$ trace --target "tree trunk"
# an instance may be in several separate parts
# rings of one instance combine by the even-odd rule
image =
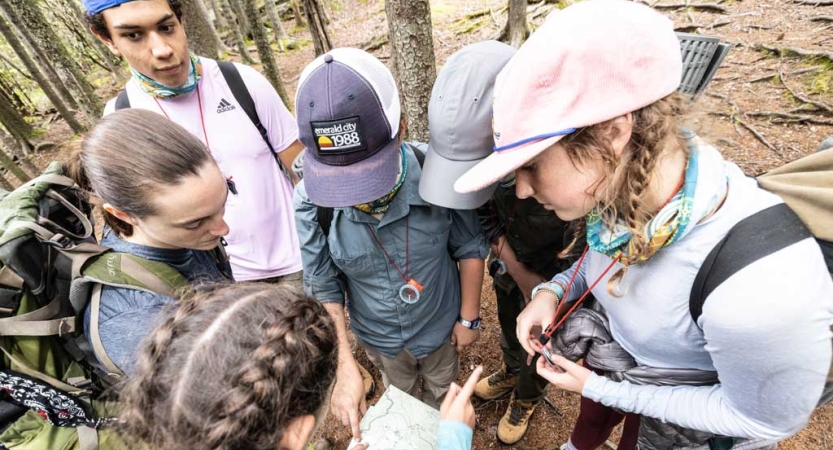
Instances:
[[[306,11],[306,16],[313,42],[316,56],[319,56],[331,50],[332,44],[326,28],[323,12],[323,7],[320,0],[304,0],[304,4]]]
[[[266,76],[274,87],[287,108],[290,108],[290,103],[281,77],[279,68],[268,42],[265,30],[259,18],[257,9],[255,5],[255,0],[243,0],[243,5],[249,21],[254,39],[258,49],[258,53]]]
[[[211,8],[214,13],[215,17],[215,27],[218,31],[225,30],[229,28],[228,22],[226,21],[225,16],[222,9],[218,3],[219,0],[210,0],[211,4]]]
[[[32,178],[25,173],[13,160],[9,155],[5,148],[0,148],[0,165],[10,172],[23,183],[27,182]]]
[[[251,25],[245,12],[241,2],[247,0],[228,0],[231,8],[236,16],[237,20],[238,27],[245,38],[251,34]]]
[[[14,190],[14,186],[5,178],[1,172],[0,174],[0,187],[9,192],[13,191]]]
[[[24,117],[6,101],[0,101],[0,124],[18,141],[22,144],[31,145],[29,140],[33,133],[33,129],[31,125],[25,121]]]
[[[498,40],[506,42],[516,48],[520,47],[529,35],[529,30],[526,17],[527,5],[527,0],[508,0],[508,16],[506,24]]]
[[[32,176],[37,176],[40,174],[40,170],[36,167],[26,155],[26,152],[22,151],[21,147],[17,145],[14,139],[10,136],[4,133],[0,132],[0,148],[2,148],[4,143],[10,154],[17,158],[17,160],[22,167]]]
[[[218,59],[218,47],[216,33],[208,18],[203,5],[201,5],[201,0],[182,0],[183,22],[188,39],[190,47],[196,54],[214,59]]]
[[[229,17],[231,18],[231,29],[238,52],[245,63],[250,64],[255,63],[248,51],[243,34],[242,25],[245,17],[242,13],[237,11],[231,4],[228,4],[228,11],[231,13]],[[220,0],[224,2],[233,1],[235,0]]]
[[[228,50],[219,33],[213,22],[210,19],[210,13],[203,0],[195,0],[198,6],[200,7],[208,25],[210,28],[218,49],[218,51],[224,51]]]
[[[0,73],[0,94],[6,97],[9,103],[11,103],[14,108],[23,113],[23,115],[30,115],[34,110],[30,102],[27,102],[28,98],[24,97],[22,99],[21,95],[25,92],[17,86],[14,79],[6,79],[6,76],[2,73]]]
[[[305,27],[306,25],[304,18],[304,16],[301,11],[301,8],[299,0],[290,0],[291,6],[295,17],[296,27]]]
[[[433,46],[430,9],[429,0],[385,0],[385,10],[388,22],[394,73],[397,78],[403,101],[402,108],[408,124],[408,138],[420,142],[428,142],[429,135],[427,117],[428,104],[436,74],[435,56]]]
[[[35,62],[26,50],[2,14],[0,14],[0,32],[4,37],[6,41],[38,84],[49,99],[70,127],[77,133],[81,133],[87,130],[76,118],[74,114],[49,82],[40,71]]]
[[[274,40],[278,45],[281,52],[285,51],[284,41],[282,40],[287,36],[279,16],[274,0],[265,0],[265,5],[272,27]]]
[[[56,92],[60,95],[64,103],[72,110],[78,110],[79,106],[75,98],[70,92],[66,85],[52,65],[40,54],[33,49],[30,43],[33,39],[29,37],[26,29],[20,29],[10,25],[9,32],[19,34],[25,41],[20,41],[22,51],[31,55],[40,70]],[[2,17],[6,7],[1,0],[0,1],[0,17]],[[31,74],[31,68],[27,68]],[[10,63],[5,57],[3,59]]]
[[[82,105],[92,119],[100,117],[103,110],[103,104],[97,95],[93,86],[86,78],[66,47],[50,25],[45,19],[39,8],[39,3],[31,0],[0,0],[0,4],[3,8],[21,29],[26,28],[33,40],[32,45],[37,51],[41,52],[44,59],[48,58],[56,63],[58,67],[66,72],[74,85],[79,91]]]
[[[115,81],[120,85],[125,79],[125,75],[120,66],[118,61],[105,45],[90,31],[86,19],[86,15],[75,0],[66,0],[66,2],[73,11],[74,15],[80,22],[82,29],[87,30],[90,42],[101,55],[106,65],[112,74]]]

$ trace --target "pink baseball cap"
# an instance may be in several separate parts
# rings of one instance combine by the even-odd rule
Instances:
[[[679,41],[675,34],[672,21],[648,6],[625,0],[586,0],[553,13],[519,50],[497,77],[494,96],[493,132],[495,144],[494,152],[459,178],[453,186],[457,192],[466,193],[483,189],[514,171],[576,129],[604,122],[645,107],[675,92],[682,77],[682,64]]]

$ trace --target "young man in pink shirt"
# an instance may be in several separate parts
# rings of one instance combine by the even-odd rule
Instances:
[[[165,116],[188,130],[206,145],[233,187],[227,203],[224,217],[231,230],[226,238],[234,277],[239,281],[255,280],[292,283],[300,288],[302,266],[292,207],[293,183],[277,162],[288,168],[303,147],[299,142],[296,122],[269,82],[253,68],[239,64],[233,65],[251,97],[256,115],[266,132],[264,137],[234,95],[222,71],[217,61],[190,53],[181,18],[181,6],[179,0],[83,0],[91,29],[113,53],[124,58],[129,65],[132,75],[119,99],[112,99],[105,108],[105,115],[124,107],[147,109]],[[204,224],[192,223],[184,227],[200,227]]]

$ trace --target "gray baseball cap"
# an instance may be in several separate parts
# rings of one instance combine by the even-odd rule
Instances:
[[[513,47],[496,41],[485,41],[466,46],[449,57],[435,81],[428,109],[430,140],[419,186],[419,194],[425,201],[444,207],[456,209],[474,209],[485,203],[495,191],[496,184],[477,192],[461,194],[452,189],[454,182],[462,175],[493,152],[494,144],[492,133],[492,104],[493,90],[496,77],[516,51]]]

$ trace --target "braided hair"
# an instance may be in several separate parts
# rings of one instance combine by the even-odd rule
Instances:
[[[144,341],[135,374],[123,391],[124,408],[121,417],[128,434],[155,449],[196,449],[208,448],[221,450],[252,449],[276,449],[290,422],[299,417],[318,414],[325,406],[337,365],[337,343],[334,324],[327,312],[319,303],[288,287],[259,283],[201,287],[199,292],[182,300],[179,308]]]
[[[597,210],[605,225],[612,229],[617,222],[624,223],[632,234],[633,256],[638,256],[646,252],[649,242],[644,236],[643,229],[656,212],[646,207],[645,194],[656,174],[657,162],[669,148],[681,149],[687,156],[689,152],[679,127],[688,105],[679,94],[674,93],[645,107],[633,112],[633,125],[630,141],[618,157],[611,146],[609,129],[612,121],[591,125],[566,136],[559,143],[564,147],[572,162],[578,167],[591,161],[602,161],[604,173],[594,186],[592,194],[600,200]],[[609,293],[616,296],[616,287],[626,272],[628,266],[624,266],[610,278],[607,287]],[[583,222],[576,230],[573,242],[561,254],[561,258],[570,253],[578,242],[586,234]]]

